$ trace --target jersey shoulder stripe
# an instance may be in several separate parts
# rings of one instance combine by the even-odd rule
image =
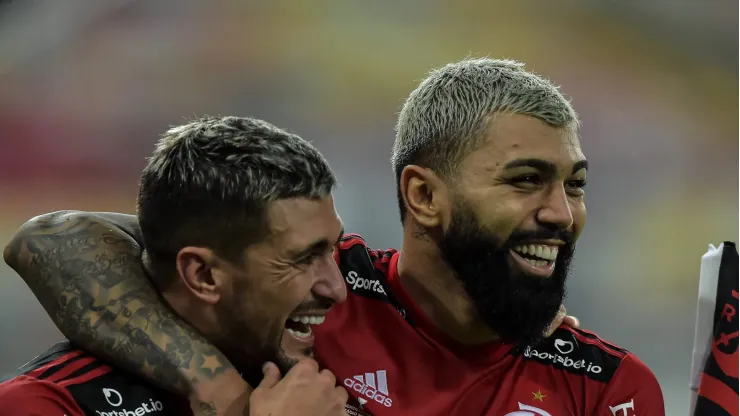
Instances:
[[[37,392],[49,392],[55,401],[45,404],[58,410],[62,400],[70,407],[80,408],[80,412],[66,411],[67,415],[99,415],[103,416],[124,415],[179,415],[190,414],[187,402],[179,399],[143,379],[121,369],[113,368],[96,357],[84,352],[66,340],[65,342],[56,345],[17,370],[15,374],[5,382],[0,384],[0,393],[10,394],[20,386],[29,387]],[[29,409],[36,411],[28,414],[50,414],[47,409],[42,412],[40,407],[43,403],[36,405],[29,403]]]
[[[340,251],[348,250],[357,245],[364,247],[374,267],[378,268],[384,275],[387,274],[389,264],[392,256],[398,251],[394,249],[376,250],[369,247],[363,237],[357,234],[353,234],[345,234],[340,238],[338,246]]]
[[[364,238],[358,234],[350,233],[346,233],[340,237],[339,241],[339,245],[340,249],[348,248],[355,244],[361,244],[366,245]]]
[[[32,379],[41,380],[64,386],[69,386],[89,381],[112,370],[110,366],[106,365],[95,357],[74,347],[68,340],[56,344],[48,350],[22,366],[12,374],[2,378],[2,382],[21,376],[25,376]]]
[[[588,341],[593,343],[593,344],[610,351],[614,354],[618,356],[625,356],[629,354],[629,351],[620,347],[615,344],[609,342],[600,337],[596,333],[584,329],[580,329],[572,328],[568,327],[574,334],[585,342]]]
[[[398,303],[391,292],[387,276],[391,259],[396,250],[374,250],[368,247],[364,239],[356,234],[348,234],[343,237],[339,244],[338,263],[341,271],[349,290],[352,294],[367,298],[378,300],[398,307]]]
[[[613,377],[622,362],[627,356],[629,352],[605,341],[592,332],[575,329],[565,326],[561,326],[548,338],[535,345],[530,345],[523,349],[516,349],[512,352],[516,355],[521,354],[525,360],[529,360],[553,367],[557,370],[563,371],[607,384]]]
[[[84,358],[84,351],[55,351],[51,353],[45,353],[40,355],[30,362],[26,364],[18,370],[18,373],[37,379],[45,379],[51,376],[60,370],[64,365],[78,360]]]

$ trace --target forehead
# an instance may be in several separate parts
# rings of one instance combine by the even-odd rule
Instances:
[[[332,241],[336,240],[342,225],[335,209],[333,197],[329,196],[321,199],[291,198],[272,201],[268,206],[266,214],[269,232],[268,240],[285,247],[306,245],[318,240],[326,239]]]
[[[484,141],[476,151],[472,152],[464,163],[471,168],[481,168],[487,170],[499,170],[509,161],[516,159],[541,159],[552,163],[559,169],[570,170],[574,164],[584,159],[576,129],[553,127],[534,117],[518,114],[508,114],[502,113],[496,115],[492,118],[486,131]]]

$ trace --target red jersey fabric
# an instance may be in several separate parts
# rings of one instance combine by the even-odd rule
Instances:
[[[96,358],[74,347],[68,342],[64,340],[22,367],[15,373],[4,378],[0,385],[0,415],[25,416],[164,416],[169,415],[186,416],[192,414],[186,401],[177,399],[141,379],[106,365]]]
[[[0,384],[0,407],[2,414],[24,416],[45,416],[49,415],[86,416],[67,390],[54,383],[25,376],[20,376],[9,381]]]
[[[350,415],[401,416],[457,415],[462,416],[663,416],[665,412],[661,389],[653,373],[633,354],[602,339],[592,332],[562,326],[548,339],[537,345],[523,348],[500,342],[474,346],[461,345],[437,330],[405,292],[399,280],[396,268],[399,254],[396,250],[371,250],[357,234],[343,237],[335,256],[348,286],[348,299],[333,308],[322,325],[313,327],[316,334],[315,354],[320,363],[334,372],[351,395],[347,410]]]

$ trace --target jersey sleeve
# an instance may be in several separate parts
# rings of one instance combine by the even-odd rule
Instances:
[[[663,395],[657,379],[650,369],[638,357],[630,353],[622,361],[606,389],[594,415],[601,416],[665,416],[665,409]]]
[[[83,412],[67,390],[53,383],[24,376],[0,383],[0,408],[3,414],[18,416],[85,416]]]

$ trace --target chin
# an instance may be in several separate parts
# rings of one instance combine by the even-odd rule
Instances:
[[[280,346],[274,359],[274,361],[283,372],[283,374],[299,361],[306,358],[313,358],[313,338],[308,343],[306,339],[297,339],[286,332],[281,339]]]

